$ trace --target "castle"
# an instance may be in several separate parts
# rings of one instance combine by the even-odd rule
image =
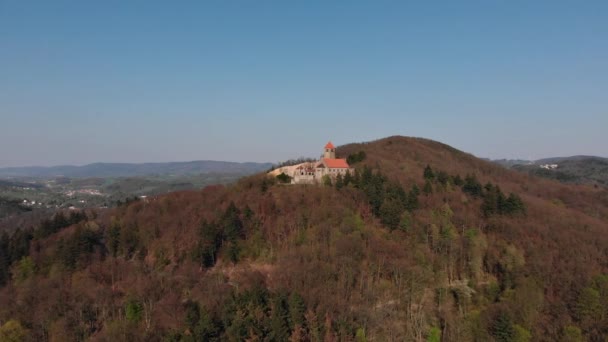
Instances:
[[[354,173],[354,168],[351,168],[345,159],[336,158],[335,147],[330,141],[325,145],[323,154],[319,161],[302,163],[297,165],[281,167],[271,172],[274,176],[284,173],[292,178],[291,183],[294,184],[314,184],[322,182],[324,176],[328,176],[333,180],[339,175],[344,176],[347,172]]]

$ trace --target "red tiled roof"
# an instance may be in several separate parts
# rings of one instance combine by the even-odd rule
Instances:
[[[345,159],[337,159],[323,158],[323,163],[329,168],[349,168],[349,166]]]
[[[335,147],[331,142],[330,140],[325,146],[325,149],[335,149]]]

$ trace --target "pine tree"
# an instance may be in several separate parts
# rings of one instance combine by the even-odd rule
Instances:
[[[423,175],[425,180],[432,181],[435,179],[435,175],[431,167],[427,163],[427,165],[424,170]]]
[[[289,320],[291,330],[296,326],[303,327],[305,322],[305,317],[304,317],[306,310],[306,306],[302,297],[298,293],[292,292],[289,298]]]
[[[345,174],[343,182],[344,187],[346,187],[353,182],[353,178],[349,171],[348,170]]]
[[[497,342],[508,342],[512,341],[515,333],[510,317],[506,313],[502,312],[498,314],[491,327],[491,333],[495,338]]]
[[[465,177],[465,181],[462,190],[466,193],[472,196],[476,196],[477,197],[482,195],[482,189],[483,191],[481,184],[477,179],[475,175],[468,175]]]
[[[339,173],[336,177],[335,185],[337,189],[340,189],[344,187],[344,185],[343,176],[340,174]]]
[[[288,340],[290,335],[289,322],[289,314],[286,300],[284,294],[277,294],[274,299],[272,304],[271,321],[271,327],[270,336],[271,340],[277,342],[284,341]]]
[[[232,200],[224,213],[222,218],[222,222],[224,235],[224,239],[233,242],[242,237],[243,233],[243,224],[240,218],[240,212]]]
[[[427,196],[433,193],[433,188],[431,183],[430,180],[427,179],[425,182],[425,184],[422,191]]]

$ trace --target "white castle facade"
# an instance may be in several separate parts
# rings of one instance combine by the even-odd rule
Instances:
[[[296,165],[282,167],[274,170],[270,173],[275,176],[284,173],[292,178],[291,183],[294,184],[314,184],[322,182],[324,176],[328,176],[333,180],[339,175],[344,176],[347,172],[354,173],[354,168],[351,168],[345,159],[336,158],[335,147],[331,142],[328,142],[324,148],[323,156],[318,161],[312,162],[307,162]]]

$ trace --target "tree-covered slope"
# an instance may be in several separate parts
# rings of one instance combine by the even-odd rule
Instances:
[[[578,156],[567,158],[555,158],[538,161],[530,165],[514,165],[512,168],[519,171],[526,172],[533,175],[556,180],[568,183],[584,184],[608,186],[608,159],[597,157]],[[542,168],[539,166],[546,164],[558,164],[557,168],[553,169],[548,169]]]
[[[243,179],[234,185],[209,187],[201,191],[176,192],[85,215],[58,215],[31,231],[22,229],[0,238],[0,334],[21,334],[25,340],[115,340],[330,341],[549,341],[601,340],[608,331],[608,192],[590,187],[566,185],[505,169],[439,143],[419,138],[392,137],[372,142],[338,147],[338,156],[349,157],[358,172],[323,186],[289,186],[261,174]]]

